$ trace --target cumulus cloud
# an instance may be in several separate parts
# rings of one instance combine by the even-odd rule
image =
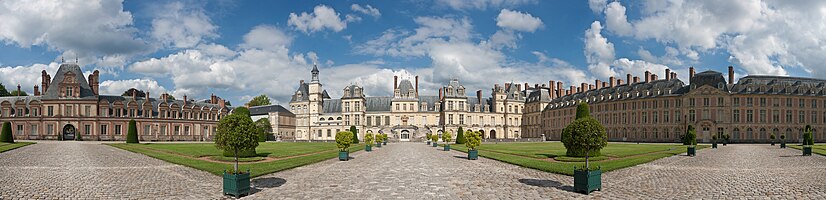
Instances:
[[[307,34],[320,31],[327,29],[337,32],[344,30],[346,27],[348,22],[360,20],[361,19],[351,15],[344,20],[342,20],[339,13],[338,13],[332,8],[325,5],[317,5],[311,13],[303,12],[300,14],[290,13],[288,21],[288,25]]]
[[[609,42],[606,38],[602,36],[601,31],[603,27],[599,21],[594,21],[591,25],[589,29],[585,31],[585,46],[584,51],[589,70],[598,78],[604,79],[617,74],[610,66],[615,57],[614,47],[613,43]]]
[[[0,67],[0,81],[9,91],[16,90],[17,84],[21,85],[21,89],[29,94],[33,94],[33,86],[41,84],[42,80],[40,75],[42,70],[45,70],[54,77],[54,73],[58,68],[60,64],[53,62],[48,64],[34,64],[27,66],[8,66]]]
[[[151,34],[152,38],[160,42],[164,45],[179,48],[190,48],[195,46],[207,39],[216,38],[218,37],[217,31],[218,27],[212,24],[211,20],[205,13],[203,9],[199,7],[189,7],[181,2],[172,2],[163,5],[156,9],[155,13],[156,17],[152,20]]]
[[[351,10],[377,18],[381,16],[381,12],[376,8],[375,8],[368,4],[365,4],[365,6],[363,6],[356,4],[352,4],[351,6]]]
[[[607,4],[607,0],[588,0],[588,4],[590,9],[595,13],[600,13],[606,8]]]
[[[474,1],[454,0],[437,0],[436,3],[438,5],[446,6],[453,9],[460,10],[470,10],[474,9],[479,10],[485,10],[489,8],[493,9],[504,8],[510,8],[530,4],[535,4],[538,2],[535,0],[478,0]]]
[[[506,28],[515,30],[520,31],[529,32],[533,32],[539,28],[543,26],[542,20],[537,17],[535,17],[528,13],[519,12],[506,9],[502,9],[498,15],[496,19],[496,25],[502,28]]]

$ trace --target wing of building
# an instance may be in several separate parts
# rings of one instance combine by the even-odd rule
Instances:
[[[124,140],[129,120],[136,120],[139,139],[146,141],[194,141],[211,140],[216,130],[218,121],[230,111],[222,99],[213,95],[208,99],[200,101],[189,99],[185,96],[180,100],[172,100],[168,94],[161,94],[159,98],[151,98],[148,90],[144,96],[137,96],[134,92],[132,96],[99,95],[99,72],[96,70],[85,79],[81,67],[74,63],[62,63],[53,78],[44,70],[41,75],[42,81],[41,87],[34,86],[34,96],[0,97],[0,121],[10,121],[15,139],[56,139],[73,140],[78,136],[84,140]]]

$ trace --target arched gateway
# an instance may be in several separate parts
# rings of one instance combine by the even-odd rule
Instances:
[[[76,129],[73,125],[69,124],[68,124],[64,126],[62,130],[63,130],[62,135],[63,133],[63,140],[74,140],[76,136]]]

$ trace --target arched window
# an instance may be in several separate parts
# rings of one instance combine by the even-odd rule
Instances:
[[[733,131],[733,139],[738,140],[740,139],[740,132],[739,128],[734,128]]]
[[[765,128],[761,128],[760,131],[760,139],[764,140],[767,139],[767,135],[766,130]]]
[[[325,119],[323,117],[318,120],[320,121],[325,121]]]
[[[752,128],[747,128],[746,135],[744,138],[745,139],[754,139],[753,131]]]

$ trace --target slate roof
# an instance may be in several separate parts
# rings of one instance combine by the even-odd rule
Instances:
[[[391,111],[391,103],[392,97],[366,97],[365,99],[366,107],[366,111]]]
[[[542,88],[538,89],[530,89],[526,99],[526,102],[551,102],[550,94],[549,92],[549,88]]]
[[[826,80],[821,79],[775,76],[752,75],[741,78],[736,84],[731,87],[731,93],[746,94],[776,94],[797,95],[826,96]]]
[[[448,85],[443,87],[444,93],[442,94],[446,97],[465,97],[466,95],[464,90],[464,86],[460,84],[458,79],[452,79],[449,83]],[[459,90],[461,89],[462,91]]]
[[[323,101],[322,106],[323,108],[322,113],[341,113],[342,110],[341,105],[341,99],[329,99]]]
[[[294,114],[280,105],[268,105],[264,106],[260,106],[250,107],[249,109],[251,117],[252,116],[263,115],[267,115],[270,113],[279,113],[282,115],[295,116]]]
[[[593,102],[612,101],[645,98],[650,98],[662,96],[670,96],[681,95],[689,91],[689,87],[684,84],[681,80],[677,79],[666,80],[662,79],[654,81],[634,83],[586,91],[586,92],[567,95],[551,100],[549,105],[544,109],[551,109],[559,107],[573,106],[577,105],[574,101],[586,99],[589,102]]]
[[[64,81],[66,73],[70,72],[75,74],[75,82],[79,84],[80,90],[80,99],[95,99],[95,96],[87,81],[84,76],[80,66],[74,63],[65,63],[60,65],[58,70],[55,74],[55,77],[51,80],[50,85],[46,92],[42,96],[43,99],[58,99],[60,93],[59,84]]]
[[[419,96],[419,104],[420,106],[426,103],[427,104],[426,107],[427,110],[423,110],[426,111],[430,111],[435,112],[440,110],[436,110],[435,104],[439,102],[439,97],[437,96]],[[421,108],[418,109],[421,111]]]

